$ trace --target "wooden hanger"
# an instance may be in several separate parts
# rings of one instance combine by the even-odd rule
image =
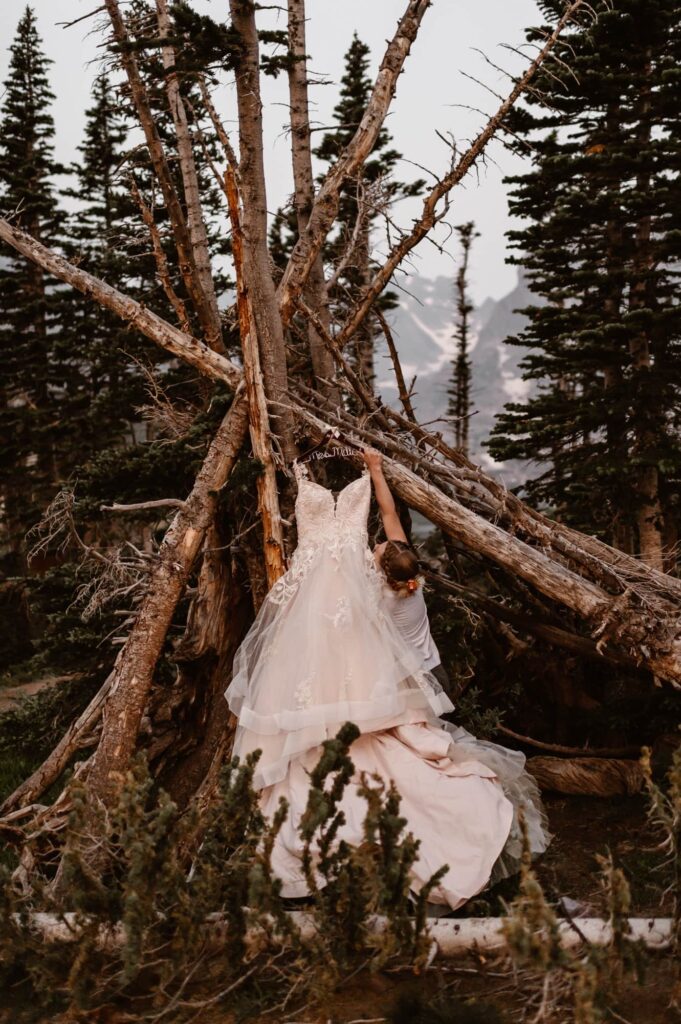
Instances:
[[[306,451],[294,459],[294,463],[302,463],[310,455],[322,447],[325,446],[329,439],[336,432],[330,427],[325,433],[321,440]]]

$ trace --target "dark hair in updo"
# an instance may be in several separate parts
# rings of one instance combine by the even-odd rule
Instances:
[[[419,563],[418,558],[411,545],[405,542],[388,540],[380,559],[381,565],[389,585],[402,596],[407,596],[415,591],[418,587],[419,583],[416,578],[419,571]]]

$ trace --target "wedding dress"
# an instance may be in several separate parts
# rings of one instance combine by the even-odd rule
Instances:
[[[357,773],[345,791],[341,805],[346,820],[337,837],[355,845],[362,842],[366,802],[358,793],[360,771],[378,775],[387,782],[394,780],[401,797],[400,812],[420,845],[410,884],[414,893],[445,863],[449,869],[428,900],[455,909],[489,884],[518,869],[521,850],[518,809],[523,806],[532,853],[543,852],[550,839],[536,783],[525,769],[525,755],[477,738],[439,717],[455,708],[436,678],[423,668],[418,655],[404,640],[383,605],[385,580],[368,545],[367,524],[371,493],[370,475],[366,469],[334,498],[333,492],[309,479],[306,468],[294,463],[298,485],[296,504],[298,543],[287,572],[273,585],[235,656],[233,678],[224,695],[238,720],[233,753],[241,758],[258,748],[262,751],[254,777],[264,815],[272,818],[283,795],[289,804],[289,815],[276,840],[272,856],[273,873],[281,879],[283,897],[304,896],[308,891],[301,864],[302,845],[296,829],[307,803],[309,769],[319,760],[321,741],[333,737],[344,722],[353,721],[362,733],[349,750]]]

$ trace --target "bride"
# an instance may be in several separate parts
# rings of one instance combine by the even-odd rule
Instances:
[[[241,758],[257,749],[262,751],[253,779],[264,815],[272,818],[283,795],[290,811],[274,845],[272,872],[281,879],[283,897],[300,897],[309,892],[301,864],[302,846],[297,827],[307,804],[309,770],[318,762],[321,741],[333,737],[344,722],[354,721],[361,733],[349,750],[357,773],[345,791],[340,805],[346,819],[337,837],[357,846],[362,842],[366,802],[358,793],[362,771],[394,782],[401,796],[400,812],[420,846],[409,885],[416,893],[444,863],[449,868],[428,900],[455,909],[486,887],[518,869],[522,849],[517,810],[523,807],[532,854],[543,852],[551,838],[536,784],[525,768],[524,754],[478,738],[440,717],[455,709],[439,681],[442,671],[423,605],[420,616],[395,607],[396,576],[381,544],[373,555],[368,545],[367,525],[373,477],[390,549],[408,549],[376,452],[366,450],[364,471],[335,497],[331,491],[310,479],[306,466],[294,461],[298,490],[295,509],[299,541],[288,570],[272,587],[235,656],[233,678],[224,695],[238,720],[233,753]],[[412,573],[399,601],[411,602],[421,583]]]

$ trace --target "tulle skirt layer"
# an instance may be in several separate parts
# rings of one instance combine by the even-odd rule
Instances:
[[[346,720],[356,723],[361,732],[371,732],[414,721],[433,721],[454,708],[435,676],[424,670],[417,654],[404,641],[390,617],[381,608],[381,580],[363,536],[351,534],[333,544],[297,548],[290,569],[270,591],[235,657],[233,677],[225,695],[238,720],[234,752],[241,757],[258,748],[262,751],[253,785],[260,789],[283,779],[291,761],[333,735]]]

